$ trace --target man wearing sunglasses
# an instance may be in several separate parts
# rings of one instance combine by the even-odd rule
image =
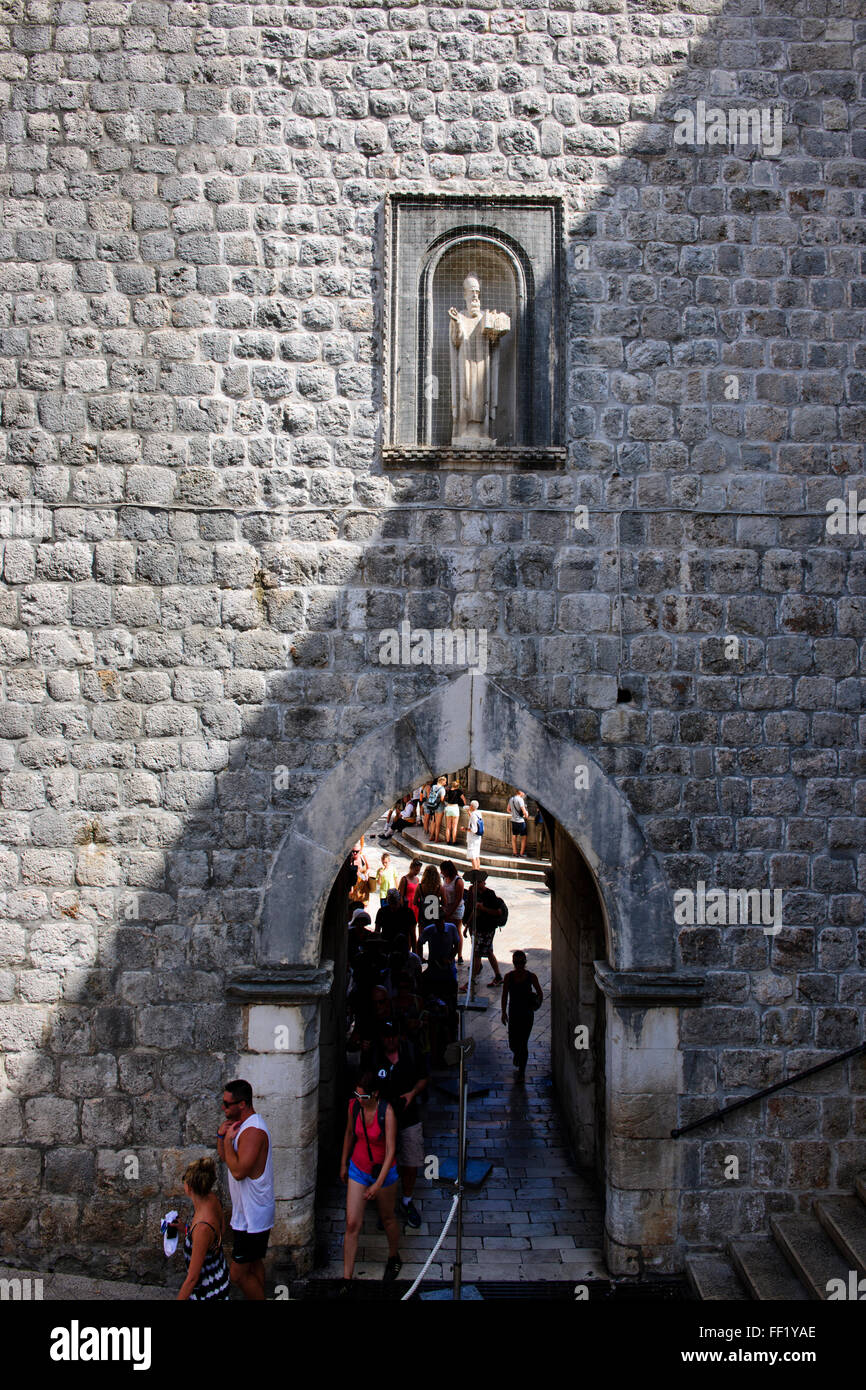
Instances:
[[[225,1118],[217,1134],[217,1155],[226,1163],[232,1206],[231,1226],[234,1233],[233,1253],[229,1271],[232,1282],[239,1286],[247,1300],[261,1301],[265,1300],[265,1277],[264,1258],[275,1217],[274,1184],[271,1141],[267,1126],[252,1105],[252,1088],[246,1080],[234,1080],[225,1085],[222,1102]]]

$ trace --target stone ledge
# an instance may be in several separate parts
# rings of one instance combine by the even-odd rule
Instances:
[[[328,995],[333,984],[333,962],[327,961],[318,967],[300,966],[272,970],[251,968],[237,971],[229,978],[226,988],[227,998],[243,1004],[262,1002],[298,1003]]]
[[[397,467],[420,465],[429,468],[482,467],[486,472],[495,471],[498,467],[563,468],[567,460],[567,446],[529,446],[498,447],[485,450],[456,449],[445,446],[392,445],[383,447],[382,458],[384,467]]]
[[[605,962],[597,960],[594,964],[595,981],[600,990],[619,1007],[683,1007],[696,1006],[702,1004],[705,981],[704,975],[685,975],[672,972],[646,971],[615,971]]]

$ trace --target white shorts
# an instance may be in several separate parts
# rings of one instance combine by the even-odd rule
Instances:
[[[445,808],[445,816],[450,819],[459,817],[461,808],[456,805],[448,804]]]
[[[467,833],[466,847],[468,856],[473,859],[479,857],[480,853],[482,836],[477,834],[471,834]]]

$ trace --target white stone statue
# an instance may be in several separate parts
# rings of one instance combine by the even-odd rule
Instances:
[[[465,310],[459,311],[453,307],[449,309],[452,421],[452,446],[463,448],[490,448],[496,445],[495,426],[498,397],[499,342],[504,333],[510,331],[510,319],[507,314],[481,309],[479,279],[473,274],[468,274],[463,283]]]

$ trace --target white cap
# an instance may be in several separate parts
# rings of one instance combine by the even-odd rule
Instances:
[[[167,1231],[168,1225],[177,1220],[178,1214],[177,1210],[170,1210],[162,1219],[160,1225],[161,1232],[163,1233],[163,1242],[164,1252],[166,1256],[170,1256],[174,1254],[177,1248],[178,1242],[178,1237],[177,1233],[170,1235]]]

